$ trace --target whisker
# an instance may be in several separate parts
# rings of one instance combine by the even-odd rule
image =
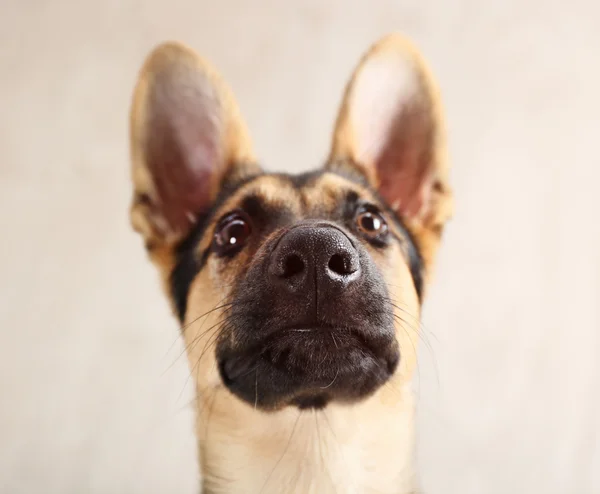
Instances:
[[[175,409],[174,415],[176,415],[192,405],[197,403],[199,400],[199,396],[196,394],[192,399],[188,401],[182,406],[176,410]]]
[[[324,409],[320,411],[324,417],[327,424],[330,430],[332,435],[333,436],[341,452],[341,445],[332,427],[328,417],[325,409]]]
[[[258,366],[256,366],[255,371],[255,398],[254,407],[255,411],[257,409],[258,397]]]
[[[408,336],[407,328],[413,331],[423,343],[426,347],[431,355],[434,366],[435,373],[438,386],[440,385],[439,368],[432,343],[429,339],[431,335],[439,344],[439,340],[433,332],[427,329],[420,319],[401,306],[400,302],[388,297],[384,297],[392,306],[408,316],[415,322],[417,327],[399,315],[395,313],[393,315],[396,320],[400,322],[405,332]],[[420,380],[420,372],[418,369],[419,375]]]
[[[417,328],[415,328],[412,324],[402,317],[397,314],[393,314],[394,319],[398,322],[402,324],[406,328],[411,329],[418,339],[422,342],[433,355],[433,348],[430,342],[425,334]]]
[[[202,359],[206,353],[206,352],[210,350],[212,346],[216,344],[219,338],[222,334],[222,332],[228,328],[226,325],[228,321],[225,321],[219,324],[215,324],[215,327],[220,325],[219,330],[214,331],[212,335],[208,339],[203,348],[203,349],[198,358],[197,363],[199,363]]]
[[[202,359],[205,354],[217,341],[220,334],[220,331],[215,331],[207,341],[204,348],[196,362],[187,377],[182,390],[180,394],[180,398],[183,393],[188,383],[194,372],[196,372],[196,382],[198,382],[199,365]],[[225,324],[223,323],[218,323],[212,327],[215,327],[220,324]]]
[[[197,317],[191,321],[180,328],[180,330],[182,333],[201,318],[202,318],[210,314],[215,311],[223,308],[232,306],[234,302],[229,302],[218,306],[217,306],[210,310]],[[228,297],[225,297],[218,302],[218,304],[220,303]]]
[[[213,393],[213,396],[211,401],[210,406],[206,420],[206,421],[204,438],[206,442],[208,439],[209,426],[210,426],[212,415],[217,398],[217,395],[218,391],[222,390],[224,388],[222,386],[218,386]]]
[[[337,490],[329,469],[327,468],[327,464],[325,461],[323,454],[323,449],[320,428],[318,418],[318,412],[313,410],[313,415],[315,419],[315,424],[317,433],[318,449],[319,447],[320,466],[319,464],[320,469],[325,470],[330,481],[332,486],[333,486],[336,493]]]
[[[212,309],[199,316],[184,326],[180,328],[180,331],[174,341],[170,346],[165,355],[165,357],[169,354],[175,344],[184,333],[187,328],[188,328],[202,318],[207,316],[217,310],[230,307],[233,303],[228,303]],[[163,375],[171,369],[175,364],[183,355],[188,349],[188,347],[184,347],[184,348],[181,352],[177,357],[169,366],[163,373]],[[201,329],[204,323],[204,321],[200,328]]]
[[[417,372],[419,383],[419,388],[418,395],[420,398],[421,390],[421,376],[420,363],[420,359],[417,358],[417,352],[416,348],[412,339],[408,333],[403,323],[400,326],[407,335],[413,349],[416,364],[417,368]]]
[[[397,314],[393,314],[395,320],[399,322],[401,326],[411,341],[414,350],[416,353],[416,349],[412,340],[408,334],[407,328],[412,330],[424,344],[428,350],[431,356],[434,367],[434,371],[438,387],[440,386],[440,375],[439,368],[434,349],[427,336],[427,332],[422,330],[425,328],[419,322],[421,329],[416,328],[402,317]],[[419,394],[420,392],[420,383],[421,375],[419,365],[419,361],[417,358],[417,370],[419,378]],[[392,301],[392,305],[398,308],[396,304]],[[402,311],[409,315],[411,315],[406,311]],[[440,341],[436,337],[436,341]]]
[[[339,349],[337,342],[333,334],[333,332],[330,332],[330,334],[336,348],[337,349]]]
[[[326,386],[322,387],[319,388],[322,389],[327,389],[333,385],[339,374],[339,367],[335,375],[335,376],[331,382],[331,383]]]
[[[218,321],[213,325],[209,328],[203,332],[195,336],[193,340],[189,343],[185,350],[188,352],[192,351],[200,340],[210,332],[211,330],[220,325],[223,325],[227,323],[231,320],[231,314],[228,314],[226,318]]]
[[[384,297],[384,299],[388,301],[396,308],[401,311],[408,316],[411,317],[421,330],[425,331],[428,333],[439,342],[436,335],[428,328],[425,325],[420,318],[410,313],[406,308],[402,307],[403,304],[397,300],[389,297]]]
[[[267,477],[259,493],[260,494],[263,492],[265,487],[285,455],[290,445],[295,431],[302,413],[303,412],[299,411],[287,443],[281,455],[268,476]]]

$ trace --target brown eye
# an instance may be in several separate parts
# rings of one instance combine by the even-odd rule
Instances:
[[[215,232],[214,239],[215,250],[220,254],[224,255],[235,251],[244,246],[250,235],[251,231],[250,224],[247,218],[240,213],[234,213],[221,220]]]
[[[387,223],[381,214],[375,211],[367,210],[362,210],[357,214],[356,223],[359,230],[365,235],[369,237],[379,237],[387,232]]]

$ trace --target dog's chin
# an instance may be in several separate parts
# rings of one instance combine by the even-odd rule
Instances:
[[[254,407],[269,411],[277,410],[291,406],[301,409],[322,409],[332,402],[351,404],[365,400],[381,387],[396,371],[400,357],[397,341],[394,337],[382,337],[374,341],[368,341],[362,336],[363,332],[325,327],[310,328],[290,328],[279,331],[269,338],[249,348],[220,348],[217,353],[221,378],[226,386],[233,394]]]

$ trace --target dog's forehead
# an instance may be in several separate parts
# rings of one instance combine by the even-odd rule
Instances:
[[[326,215],[336,211],[339,207],[350,195],[368,200],[374,200],[370,191],[361,185],[343,176],[329,172],[314,172],[297,175],[269,174],[258,176],[242,186],[226,201],[220,209],[225,211],[240,207],[244,209],[249,199],[260,201],[262,205],[274,210],[291,212],[294,216],[313,216]]]

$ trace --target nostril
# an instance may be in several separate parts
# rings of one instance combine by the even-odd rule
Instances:
[[[333,272],[341,275],[345,275],[350,274],[356,270],[350,265],[351,263],[346,261],[346,260],[342,255],[338,254],[334,254],[330,259],[328,265],[329,269]]]
[[[305,267],[304,262],[297,254],[292,254],[286,258],[284,263],[283,278],[290,278],[295,276],[299,274],[303,271]]]

